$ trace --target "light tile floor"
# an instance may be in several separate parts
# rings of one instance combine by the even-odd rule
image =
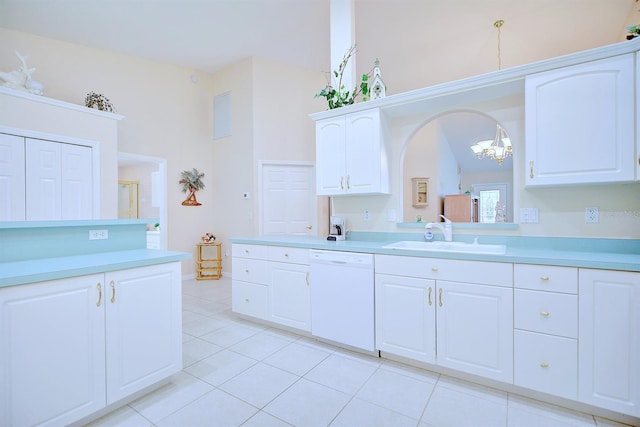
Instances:
[[[182,427],[203,426],[297,426],[301,427],[330,426],[367,427],[371,426],[416,427],[439,426],[532,426],[623,426],[615,422],[550,405],[386,360],[347,351],[304,337],[240,319],[231,312],[231,279],[225,276],[219,281],[183,281],[183,317],[184,369],[165,386],[93,422],[92,426],[178,426]]]

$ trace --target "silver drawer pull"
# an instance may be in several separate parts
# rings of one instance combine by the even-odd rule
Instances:
[[[438,272],[438,268],[436,267],[432,267],[431,270],[433,272]]]
[[[545,362],[541,362],[543,363],[540,363],[540,367],[544,368],[548,368],[549,366],[549,364]]]
[[[549,277],[547,276],[542,276],[541,275],[540,280],[544,281],[548,281],[549,279]]]
[[[246,268],[245,273],[249,274],[249,269],[247,269]]]
[[[543,317],[549,317],[550,313],[547,311],[541,311],[540,314]]]

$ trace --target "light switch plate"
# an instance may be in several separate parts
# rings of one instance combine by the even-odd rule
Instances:
[[[520,223],[539,223],[539,212],[538,208],[521,208],[520,211]]]

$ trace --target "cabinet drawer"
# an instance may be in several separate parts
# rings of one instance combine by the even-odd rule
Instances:
[[[237,313],[246,315],[262,319],[267,319],[268,313],[268,287],[265,285],[233,280],[232,285],[232,310]]]
[[[509,263],[458,260],[422,257],[413,257],[386,255],[375,255],[375,269],[376,273],[449,281],[509,287],[513,286],[513,264]]]
[[[256,259],[268,259],[268,246],[259,245],[243,244],[235,244],[235,242],[232,246],[232,256],[235,257],[251,258]]]
[[[391,255],[375,255],[375,270],[376,274],[386,274],[409,277],[422,278],[427,278],[426,267],[424,262],[424,258],[418,257],[397,256]]]
[[[577,338],[578,307],[577,295],[555,293],[515,289],[514,296],[514,322],[515,328],[573,338]]]
[[[269,265],[268,261],[262,260],[244,258],[232,257],[232,279],[255,283],[268,284],[270,275],[269,272]]]
[[[577,396],[577,340],[549,335],[516,330],[514,334],[514,384],[554,395],[576,400]]]
[[[309,249],[287,247],[273,246],[269,246],[268,249],[268,256],[270,261],[283,262],[287,262],[297,264],[302,264],[309,265]]]
[[[578,275],[577,268],[539,265],[514,264],[514,286],[517,288],[558,292],[577,294],[578,284]]]

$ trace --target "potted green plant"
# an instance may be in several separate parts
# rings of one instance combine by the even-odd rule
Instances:
[[[352,90],[346,90],[345,86],[342,82],[343,78],[343,74],[347,64],[352,55],[355,54],[357,45],[354,44],[347,52],[344,56],[342,61],[339,65],[338,70],[334,70],[332,74],[335,86],[330,79],[328,83],[315,97],[325,97],[328,103],[329,109],[333,109],[349,105],[354,103],[358,95],[362,94],[362,101],[368,100],[369,92],[368,82],[369,74],[362,74],[360,84]]]
[[[178,183],[182,185],[182,192],[186,193],[188,190],[189,194],[188,196],[182,203],[182,205],[189,206],[199,206],[202,204],[197,201],[195,194],[196,192],[205,188],[205,186],[201,179],[204,177],[204,173],[200,173],[197,169],[194,168],[190,171],[183,171],[181,174],[182,179]]]

